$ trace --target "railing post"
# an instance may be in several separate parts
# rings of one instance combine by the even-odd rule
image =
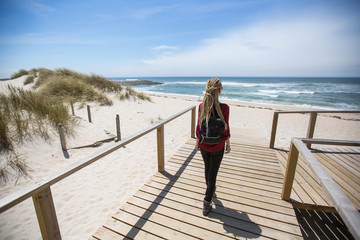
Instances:
[[[315,127],[317,116],[317,112],[312,112],[310,116],[309,123],[308,122],[307,138],[313,138]],[[311,143],[308,143],[307,146],[309,148],[311,148]]]
[[[120,119],[119,114],[116,114],[116,126],[117,132],[116,130],[117,134],[117,141],[120,141],[121,139],[120,124]]]
[[[292,187],[295,176],[296,169],[298,158],[299,151],[298,150],[292,141],[291,142],[291,143],[288,157],[286,170],[285,174],[283,187],[282,192],[282,199],[288,201],[290,200],[290,198]]]
[[[61,145],[62,150],[65,151],[67,150],[65,137],[64,130],[62,124],[59,124],[58,127],[60,139]]]
[[[70,100],[71,109],[72,111],[72,115],[75,115],[74,109],[73,102],[74,101]]]
[[[195,129],[196,113],[196,108],[194,107],[191,112],[191,138],[195,138]]]
[[[164,165],[164,160],[165,156],[164,151],[164,125],[162,125],[157,128],[157,146],[158,164],[158,172],[162,172],[165,170]]]
[[[274,112],[273,116],[273,120],[271,134],[269,148],[274,148],[275,139],[276,135],[278,120],[279,113],[278,112]]]
[[[50,187],[49,187],[39,193],[32,196],[40,228],[43,239],[61,239],[61,235],[56,215],[56,213]]]
[[[87,105],[88,119],[90,123],[92,122],[91,115],[90,107],[91,106]]]

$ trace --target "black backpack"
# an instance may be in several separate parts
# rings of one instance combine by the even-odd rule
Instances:
[[[210,114],[210,118],[208,124],[208,130],[207,132],[206,119],[203,120],[200,126],[200,143],[208,144],[211,145],[215,145],[220,143],[221,142],[222,134],[225,128],[225,125],[221,118],[220,118],[215,109],[214,114]],[[220,109],[222,105],[223,104],[220,104]]]

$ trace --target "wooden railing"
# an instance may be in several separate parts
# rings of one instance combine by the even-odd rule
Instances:
[[[190,137],[195,138],[195,111],[196,107],[192,106],[166,119],[116,143],[96,153],[91,156],[87,157],[60,171],[51,176],[45,178],[39,182],[33,184],[5,197],[0,200],[0,213],[5,211],[27,199],[32,197],[34,204],[41,232],[43,239],[61,239],[60,231],[57,219],[50,187],[54,184],[105,156],[145,135],[156,129],[157,131],[157,147],[158,169],[159,172],[163,172],[165,168],[164,167],[165,154],[164,153],[164,125],[173,120],[190,111],[191,111],[191,132]]]
[[[270,141],[269,148],[274,148],[276,134],[279,114],[301,114],[310,113],[310,117],[308,125],[307,133],[306,138],[313,138],[317,116],[318,113],[360,113],[360,111],[344,110],[340,111],[275,111],[273,115],[273,119],[272,126]],[[311,147],[311,143],[307,143],[307,147],[309,148]]]
[[[291,142],[288,158],[283,187],[282,192],[282,200],[290,201],[290,197],[293,183],[295,176],[297,162],[299,153],[302,155],[318,181],[331,201],[337,211],[354,237],[356,239],[360,239],[360,214],[354,206],[341,190],[331,177],[320,164],[316,158],[305,145],[309,143],[327,145],[356,146],[360,146],[360,142],[358,141],[325,140],[321,139],[305,139],[293,138]]]

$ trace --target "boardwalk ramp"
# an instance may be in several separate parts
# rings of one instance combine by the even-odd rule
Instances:
[[[167,161],[164,173],[156,173],[140,190],[93,234],[90,239],[236,239],[353,239],[346,229],[342,232],[338,225],[344,226],[336,214],[317,211],[294,207],[291,202],[281,200],[282,185],[284,177],[283,172],[283,165],[281,157],[285,157],[286,151],[279,152],[264,145],[257,145],[253,142],[247,143],[239,139],[232,142],[232,152],[224,156],[217,179],[217,187],[213,202],[213,209],[206,218],[202,214],[202,201],[204,196],[205,186],[203,171],[203,164],[200,152],[194,151],[195,139],[190,139]],[[326,227],[318,227],[325,233],[317,234],[311,225],[320,225],[324,223]],[[300,198],[301,193],[294,192],[295,199]],[[332,206],[326,205],[327,210]],[[306,203],[308,207],[311,203]]]

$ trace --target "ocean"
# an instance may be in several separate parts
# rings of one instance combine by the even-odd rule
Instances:
[[[290,106],[328,110],[360,110],[360,78],[331,78],[287,77],[219,77],[223,84],[223,90],[220,98],[238,101],[243,101],[264,104]],[[150,92],[168,94],[174,94],[199,97],[204,94],[206,82],[210,77],[142,77],[140,78],[130,78],[132,79],[147,80],[164,83],[160,85],[133,86],[135,91]],[[117,77],[111,79],[116,81],[129,80],[129,79]]]

